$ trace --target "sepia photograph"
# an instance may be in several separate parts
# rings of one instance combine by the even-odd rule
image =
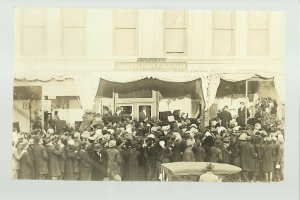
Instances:
[[[17,7],[14,14],[14,70],[12,113],[13,113],[11,154],[12,158],[11,173],[12,180],[105,181],[209,182],[266,183],[284,183],[285,110],[286,16],[285,11],[261,10],[211,10],[189,9],[128,9]]]

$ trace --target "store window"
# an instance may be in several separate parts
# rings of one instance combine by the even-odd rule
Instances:
[[[213,14],[213,55],[218,56],[230,56],[235,55],[235,47],[234,49],[235,43],[235,13],[231,11],[214,11]]]
[[[185,10],[166,10],[164,14],[164,48],[165,54],[170,55],[185,55],[186,53],[186,39],[187,41],[186,34],[186,14]]]
[[[137,38],[138,40],[137,32],[138,10],[133,10],[119,9],[114,11],[114,54],[117,56],[133,56],[137,54]]]
[[[76,56],[85,55],[86,53],[86,10],[84,9],[63,9],[62,12],[62,25],[63,23],[62,32],[62,47],[63,55],[72,56]]]
[[[268,22],[268,13],[263,11],[252,11],[248,13],[248,55],[251,56],[266,56],[268,51]]]
[[[21,38],[21,54],[27,56],[45,55],[46,53],[46,39],[45,41],[46,35],[46,20],[45,18],[46,14],[46,10],[44,9],[28,8],[21,10],[21,33],[22,31]]]

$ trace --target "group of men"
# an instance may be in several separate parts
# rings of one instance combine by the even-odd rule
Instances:
[[[130,116],[123,114],[119,107],[113,115],[107,108],[102,116],[89,111],[85,112],[82,123],[78,130],[71,128],[60,131],[55,131],[50,127],[47,131],[38,129],[30,133],[13,133],[13,161],[12,170],[14,179],[40,179],[63,180],[85,180],[106,181],[110,180],[119,181],[158,181],[161,177],[160,164],[171,162],[200,162],[225,163],[237,166],[242,168],[242,172],[228,177],[222,181],[282,181],[284,177],[284,131],[281,127],[276,125],[265,127],[258,123],[254,124],[245,124],[245,116],[248,111],[242,106],[239,111],[238,119],[233,119],[226,105],[216,120],[211,120],[209,126],[205,127],[199,121],[191,122],[189,118],[180,117],[173,121],[162,121],[155,117],[151,118],[146,108],[141,109],[139,121],[130,119]]]

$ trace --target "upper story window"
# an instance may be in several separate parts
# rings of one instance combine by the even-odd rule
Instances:
[[[269,30],[268,21],[268,13],[263,11],[252,11],[248,13],[248,55],[251,56],[266,56],[268,53],[268,28]]]
[[[84,9],[71,9],[67,8],[69,9],[63,9],[62,12],[62,49],[63,55],[72,56],[76,56],[85,55],[86,53],[86,10]]]
[[[38,56],[45,55],[46,53],[46,11],[45,9],[27,8],[21,10],[21,21],[20,19],[21,25],[21,53],[22,55],[31,56]]]
[[[164,50],[165,54],[170,55],[185,55],[186,53],[187,38],[186,33],[186,25],[187,23],[186,14],[185,10],[166,10],[164,13]]]
[[[133,10],[119,9],[114,11],[114,55],[119,56],[133,56],[137,54],[137,44],[138,36],[137,32],[138,18],[138,10]]]
[[[235,55],[235,13],[230,11],[214,11],[213,14],[213,55],[218,56],[231,56]]]

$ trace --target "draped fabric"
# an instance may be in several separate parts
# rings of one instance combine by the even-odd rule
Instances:
[[[77,75],[73,77],[75,82],[80,99],[80,102],[83,109],[85,110],[87,109],[92,110],[94,104],[94,100],[99,86],[99,82],[100,80],[99,76],[91,75]]]
[[[277,94],[282,104],[285,104],[285,86],[284,79],[283,75],[275,75],[274,79],[274,83]]]
[[[209,84],[208,91],[208,101],[206,102],[206,106],[207,110],[214,102],[216,97],[217,90],[219,86],[220,82],[220,77],[218,76],[211,76],[210,78],[209,76],[209,81],[208,86]]]
[[[105,72],[100,74],[99,73],[99,77],[105,80],[113,82],[124,83],[132,82],[137,81],[143,79],[150,78],[157,79],[162,81],[171,82],[187,82],[196,80],[207,76],[206,73],[200,72],[175,72],[177,73],[171,72]]]

